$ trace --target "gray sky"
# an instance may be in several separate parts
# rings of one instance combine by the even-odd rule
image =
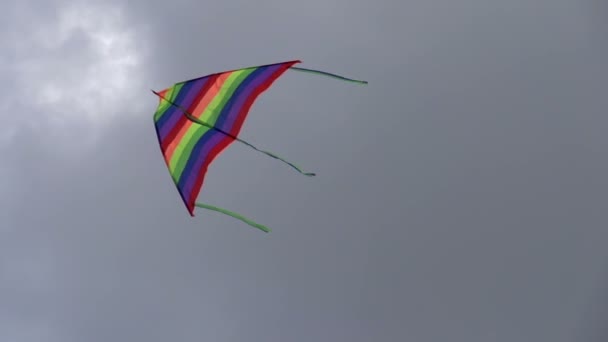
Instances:
[[[148,1],[22,1],[2,6],[0,72],[2,76],[0,146],[3,158],[0,171],[0,340],[9,342],[184,341],[414,341],[419,342],[606,341],[608,305],[607,199],[606,108],[608,7],[600,0],[515,0],[309,1]],[[199,200],[232,209],[274,229],[267,235],[228,217],[202,210],[189,217],[170,179],[157,144],[151,117],[158,102],[149,89],[162,89],[175,82],[217,71],[293,59],[303,59],[303,66],[370,81],[367,87],[289,71],[255,102],[241,137],[318,173],[317,178],[305,178],[282,164],[235,143],[212,164]]]

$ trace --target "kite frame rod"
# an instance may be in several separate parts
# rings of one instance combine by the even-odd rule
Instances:
[[[311,177],[316,175],[315,173],[307,172],[303,171],[300,167],[272,153],[268,151],[262,150],[247,142],[225,131],[198,119],[181,106],[166,98],[164,96],[153,90],[151,90],[154,94],[181,110],[188,120],[189,120],[217,131],[255,150],[273,158],[281,161],[285,163],[293,168],[303,175]]]

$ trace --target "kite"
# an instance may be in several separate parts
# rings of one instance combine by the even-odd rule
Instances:
[[[194,216],[195,207],[216,211],[240,220],[265,232],[270,232],[269,228],[231,211],[196,201],[201,189],[209,166],[217,156],[236,140],[266,155],[284,162],[305,176],[315,176],[315,173],[305,172],[294,164],[270,152],[262,150],[237,137],[254,101],[289,69],[332,77],[342,80],[367,85],[366,81],[356,80],[321,71],[294,67],[300,60],[286,62],[250,67],[220,72],[177,83],[161,91],[151,91],[159,97],[159,103],[153,118],[159,145],[169,172],[190,215]]]

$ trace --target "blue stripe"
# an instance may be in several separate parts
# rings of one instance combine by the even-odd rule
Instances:
[[[178,192],[184,204],[189,211],[188,206],[187,200],[183,193],[182,189],[179,187],[177,187]],[[157,126],[154,128],[156,129],[156,133],[159,144],[160,147],[162,144],[160,136],[160,131],[159,131]]]
[[[198,96],[202,94],[208,83],[212,82],[209,77],[204,79],[201,79],[194,82],[193,83],[190,89],[186,89],[187,94],[182,103],[178,104],[181,108],[179,109],[180,115],[172,115],[169,119],[160,130],[162,140],[164,141],[169,134],[174,130],[177,125],[181,120],[185,120],[185,114],[182,110],[187,110],[191,107],[196,104],[195,100]]]
[[[179,115],[183,115],[182,111],[177,107],[171,104],[166,111],[156,123],[158,128],[159,132],[163,131],[163,128],[172,116],[173,117],[176,113]],[[187,107],[180,103],[188,94],[190,90],[193,86],[195,82],[190,82],[185,84],[172,102],[185,107]]]
[[[213,129],[209,129],[196,143],[194,147],[180,176],[178,187],[182,189],[190,176],[195,176],[197,175],[191,175],[193,167],[198,158],[205,158],[208,156],[200,156],[200,150],[212,139],[214,135],[218,134],[225,135],[222,133]],[[249,84],[266,71],[268,67],[264,67],[256,70],[247,76],[239,85],[232,96],[227,102],[217,120],[215,126],[221,129],[221,126],[225,120],[226,114],[234,104],[235,100],[249,85]]]
[[[270,68],[279,66],[281,65],[273,65],[259,68],[253,72],[238,86],[233,95],[226,104],[222,110],[215,124],[215,126],[223,130],[226,130],[223,128],[226,120],[231,109],[239,98],[242,93],[247,90],[251,83],[255,81],[259,77]]]

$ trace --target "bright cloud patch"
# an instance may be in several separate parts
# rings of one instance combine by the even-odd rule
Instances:
[[[32,26],[25,20],[13,30],[28,38],[21,40],[9,40],[16,53],[14,69],[7,71],[15,73],[16,89],[19,104],[34,107],[35,113],[30,113],[21,122],[40,131],[72,140],[79,134],[78,139],[94,138],[103,124],[109,122],[118,115],[125,116],[135,113],[133,96],[141,91],[139,66],[142,58],[135,34],[128,26],[128,20],[119,8],[92,2],[71,5],[59,8],[49,24]],[[0,137],[5,138],[11,135],[7,129]]]

